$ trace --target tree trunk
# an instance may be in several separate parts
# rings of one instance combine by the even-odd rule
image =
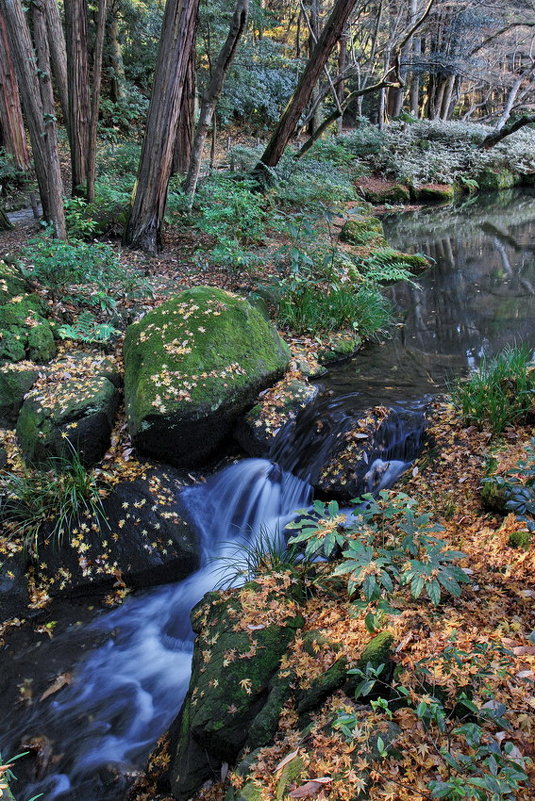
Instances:
[[[45,84],[49,82],[50,67],[46,62],[46,49],[41,48],[38,57],[40,61],[39,72],[43,73],[41,87],[38,81],[38,73],[35,68],[35,56],[25,15],[20,0],[2,0],[9,39],[20,89],[23,108],[29,132],[44,218],[52,226],[56,236],[65,238],[65,225],[62,195],[57,190],[61,185],[61,181],[55,124],[55,118],[50,107],[50,99]],[[47,101],[45,106],[41,94],[41,88]]]
[[[99,0],[98,7],[93,64],[91,108],[91,116],[89,134],[89,146],[87,156],[87,201],[93,202],[95,195],[96,161],[97,135],[102,73],[102,63],[107,7],[107,0]]]
[[[71,156],[72,180],[72,195],[85,196],[87,191],[87,155],[89,151],[89,137],[91,113],[89,83],[87,20],[87,0],[64,0],[66,26],[69,103],[69,133]]]
[[[67,63],[66,46],[64,31],[59,12],[57,0],[44,0],[44,9],[46,17],[50,52],[50,57],[53,77],[63,115],[65,125],[68,130],[69,125],[68,98]]]
[[[161,230],[165,209],[169,179],[171,174],[173,151],[176,136],[178,119],[191,51],[194,44],[194,33],[199,0],[168,0],[165,10],[152,94],[148,115],[135,194],[124,239],[125,244],[154,253],[161,244]]]
[[[25,133],[16,74],[7,35],[6,23],[0,6],[0,128],[2,132],[2,139],[1,144],[12,158],[15,165],[19,170],[26,171],[29,166],[30,160]]]
[[[1,205],[0,206],[0,231],[5,231],[13,229],[14,226],[12,224],[9,220]]]
[[[309,101],[314,87],[333,49],[340,37],[357,0],[337,0],[295,90],[259,162],[254,169],[253,174],[260,182],[265,182],[269,173],[269,168],[277,165],[295,129],[301,115],[306,105]]]
[[[535,115],[527,115],[517,119],[513,122],[505,126],[500,130],[490,134],[478,145],[479,149],[489,149],[508,136],[525,126],[530,125],[535,123]]]
[[[207,134],[213,119],[216,104],[222,90],[225,78],[231,65],[240,39],[245,29],[248,15],[249,0],[238,0],[231,22],[227,38],[221,50],[202,101],[199,119],[196,128],[191,159],[185,183],[185,192],[190,206],[191,205],[197,186],[203,149]]]
[[[455,85],[456,81],[456,77],[454,74],[449,76],[447,80],[444,94],[442,100],[440,112],[440,118],[443,120],[448,120],[450,115],[450,107],[452,103],[453,92]]]
[[[310,4],[309,27],[309,34],[308,45],[309,57],[311,56],[315,45],[319,38],[320,26],[320,0],[311,0]],[[308,135],[313,136],[315,131],[321,124],[322,119],[320,105],[317,101],[319,96],[319,88],[317,83],[312,90],[311,100],[314,110],[314,112],[309,121],[308,126]]]
[[[512,109],[521,86],[526,77],[531,77],[531,73],[533,72],[533,68],[531,66],[529,69],[518,76],[510,88],[502,114],[501,114],[496,126],[496,130],[499,131],[505,126],[511,114]]]
[[[113,102],[117,102],[125,97],[124,84],[125,86],[125,74],[121,46],[118,37],[118,24],[115,9],[111,9],[106,25],[107,42],[108,46],[107,51],[112,73],[110,91],[110,97]]]
[[[188,65],[179,115],[177,133],[174,150],[172,172],[185,175],[191,162],[195,127],[196,90],[195,59],[194,49],[192,49]]]
[[[347,67],[347,31],[344,31],[338,44],[339,48],[338,59],[338,75],[344,75]],[[342,80],[338,83],[336,90],[339,108],[343,108],[344,104],[345,82],[346,81]],[[343,130],[343,113],[337,118],[337,133],[341,134]]]

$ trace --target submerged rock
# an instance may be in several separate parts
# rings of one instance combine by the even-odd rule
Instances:
[[[259,391],[273,384],[284,373],[290,358],[289,350],[272,325],[245,300],[222,290],[205,287],[194,287],[171,299],[128,328],[125,340],[125,395],[129,427],[136,446],[143,452],[179,467],[198,463],[212,453],[231,430],[236,420],[254,400]]]

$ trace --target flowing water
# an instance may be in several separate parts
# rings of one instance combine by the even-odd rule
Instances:
[[[424,397],[443,385],[446,378],[469,370],[480,358],[516,341],[534,342],[535,296],[534,251],[530,240],[535,231],[535,196],[527,193],[495,199],[494,208],[482,201],[452,214],[443,209],[394,219],[385,225],[391,243],[403,249],[427,252],[437,265],[421,280],[421,288],[397,286],[392,289],[392,300],[405,311],[404,325],[386,346],[366,349],[355,361],[331,370],[326,382],[335,397],[305,413],[296,430],[281,432],[270,459],[247,459],[225,469],[204,483],[183,491],[183,499],[202,543],[202,568],[181,583],[152,589],[127,600],[121,607],[97,617],[85,627],[72,627],[35,652],[38,660],[54,667],[54,654],[64,649],[80,654],[86,646],[90,651],[76,666],[70,683],[58,692],[13,713],[10,730],[0,732],[0,751],[12,755],[23,743],[41,741],[44,754],[33,778],[28,776],[24,790],[15,790],[18,801],[24,801],[39,793],[51,801],[104,801],[123,797],[129,782],[128,771],[140,766],[157,738],[168,728],[178,711],[188,687],[193,640],[189,619],[190,609],[211,589],[229,582],[228,565],[231,561],[233,577],[247,568],[244,545],[270,540],[282,542],[284,526],[312,500],[312,485],[334,440],[349,427],[359,409],[379,403],[393,404],[395,411],[381,441],[368,454],[370,466],[363,489],[377,489],[394,480],[414,458],[422,441]],[[383,473],[384,459],[393,466]]]

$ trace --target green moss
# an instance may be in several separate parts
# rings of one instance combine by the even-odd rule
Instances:
[[[394,640],[393,635],[387,631],[376,634],[364,649],[352,667],[364,671],[369,663],[374,669],[383,664],[387,666],[381,677],[382,680],[388,682],[393,670],[393,665],[391,661],[391,651]],[[345,688],[346,693],[352,698],[361,679],[353,674],[348,676]]]
[[[14,265],[6,263],[0,259],[0,304],[4,304],[14,297],[26,293],[26,282],[19,270]]]
[[[355,245],[360,245],[369,244],[372,237],[375,244],[379,239],[386,245],[382,224],[377,218],[371,216],[347,220],[344,224],[340,234],[340,241]]]
[[[290,788],[290,785],[296,783],[304,775],[305,765],[303,758],[297,754],[293,759],[284,766],[277,784],[275,795],[277,801],[282,800]]]
[[[480,493],[483,506],[490,510],[505,514],[506,510],[505,505],[509,497],[509,486],[503,478],[496,476],[485,479],[482,483]]]
[[[419,186],[415,192],[417,199],[426,202],[448,202],[453,200],[455,196],[455,188],[453,185],[443,184],[430,184]]]
[[[328,337],[318,352],[318,359],[321,364],[327,364],[348,358],[355,354],[361,343],[361,339],[357,335],[344,333],[334,333]]]
[[[479,186],[482,191],[496,191],[511,188],[518,182],[515,176],[511,171],[505,169],[497,171],[488,168],[481,171],[476,178]]]
[[[426,269],[430,266],[430,261],[423,255],[418,253],[412,254],[394,250],[392,253],[392,260],[405,264],[414,273],[419,273]]]
[[[403,184],[385,184],[385,186],[374,190],[368,189],[365,190],[365,198],[373,204],[395,204],[399,203],[404,204],[409,203],[411,198],[409,188]]]
[[[28,356],[38,362],[45,362],[50,360],[56,351],[52,331],[50,325],[44,316],[46,308],[42,300],[37,295],[30,294],[16,296],[0,306],[0,358],[14,362],[22,360]]]
[[[526,550],[530,548],[533,542],[533,533],[527,530],[523,531],[517,531],[513,532],[509,535],[508,542],[511,547],[517,548],[521,548]]]
[[[28,343],[29,358],[38,363],[47,363],[53,358],[56,352],[56,348],[53,333],[48,323],[43,323],[29,329],[28,336]]]
[[[244,299],[218,289],[206,287],[195,287],[171,299],[128,328],[125,340],[125,394],[130,431],[140,449],[176,464],[190,463],[193,458],[202,459],[231,428],[234,421],[254,399],[258,392],[276,381],[283,373],[289,361],[289,350],[272,325]]]
[[[5,364],[0,367],[0,425],[15,423],[17,416],[25,395],[30,390],[38,376],[38,371],[36,368],[27,366],[22,367],[14,364]]]
[[[302,690],[299,694],[297,710],[301,714],[309,712],[320,707],[324,700],[343,685],[347,678],[347,659],[344,656],[335,662],[330,668],[314,680],[309,688]]]

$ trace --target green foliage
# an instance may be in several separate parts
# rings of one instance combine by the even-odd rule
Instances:
[[[381,696],[369,703],[377,711],[381,711],[391,720],[393,710],[406,706],[415,713],[431,746],[441,763],[440,778],[429,780],[428,787],[432,798],[453,799],[465,798],[480,801],[514,801],[529,782],[526,768],[529,763],[512,741],[506,739],[506,733],[511,727],[507,719],[508,708],[494,699],[492,680],[499,676],[515,682],[510,672],[510,654],[503,647],[488,643],[477,643],[470,654],[454,645],[454,634],[451,643],[433,657],[421,660],[393,681],[388,680],[385,664],[374,666],[369,663],[364,667],[347,671],[360,679],[355,692],[355,700],[364,699],[374,692]],[[339,712],[333,722],[333,728],[340,731],[348,741],[352,742],[360,724],[355,713]],[[384,747],[377,749],[379,758],[388,758],[388,750]],[[447,694],[441,683],[450,687]],[[499,731],[501,740],[494,737]]]
[[[222,575],[216,586],[217,589],[240,586],[260,575],[268,575],[289,570],[296,571],[297,548],[287,548],[285,539],[281,532],[261,527],[259,533],[250,538],[244,538],[233,544],[231,551],[223,556],[215,558],[217,573]]]
[[[378,604],[379,612],[391,611],[390,604],[392,598],[402,587],[409,587],[412,598],[416,599],[425,594],[434,605],[441,603],[442,591],[459,597],[462,583],[469,581],[464,571],[453,563],[464,556],[461,552],[449,549],[442,540],[433,535],[442,530],[440,526],[432,525],[430,514],[415,514],[415,501],[402,493],[392,495],[386,491],[380,491],[378,501],[371,495],[364,495],[365,504],[359,508],[357,516],[347,523],[336,502],[325,503],[318,501],[314,502],[313,511],[287,526],[300,532],[288,540],[292,544],[305,544],[305,555],[309,557],[318,554],[330,557],[336,548],[341,549],[341,561],[334,569],[333,576],[347,575],[349,596],[358,597],[354,602],[355,609],[367,611],[365,623],[374,632],[378,621],[371,605]]]
[[[132,186],[134,181],[133,177],[127,176],[120,178],[103,176],[95,185],[95,198],[93,202],[89,203],[80,198],[73,197],[65,201],[65,213],[67,229],[71,237],[85,239],[98,235],[121,232],[126,222]]]
[[[407,281],[414,286],[418,286],[413,282],[414,274],[408,269],[407,264],[400,259],[400,252],[390,248],[377,248],[368,255],[364,256],[357,256],[353,257],[353,262],[359,272],[370,280],[379,283],[390,283],[398,281]]]
[[[492,360],[483,359],[479,369],[467,379],[458,381],[452,389],[452,401],[467,424],[474,424],[481,428],[488,426],[494,434],[501,434],[507,426],[521,422],[530,411],[535,393],[535,373],[533,369],[531,352],[528,347],[514,347],[506,349]]]
[[[318,206],[333,208],[339,207],[342,203],[355,200],[356,194],[354,185],[355,169],[348,166],[349,158],[345,161],[341,161],[343,150],[333,145],[330,154],[334,161],[327,157],[323,159],[307,156],[296,161],[291,153],[285,156],[276,171],[277,181],[273,191],[275,202],[283,208],[294,208],[300,210],[318,211]],[[325,144],[325,153],[329,155],[329,149]],[[316,148],[312,153],[316,155]]]
[[[83,515],[88,514],[93,522],[100,528],[105,520],[96,476],[83,466],[75,449],[71,446],[69,458],[59,457],[51,458],[46,468],[41,470],[27,469],[20,475],[2,471],[0,478],[2,497],[0,508],[0,519],[11,537],[22,539],[24,546],[35,559],[38,554],[39,536],[45,522],[52,524],[50,536],[59,546],[65,533]]]
[[[108,323],[99,323],[91,312],[85,311],[78,316],[76,321],[72,324],[64,324],[58,327],[58,334],[60,338],[83,342],[88,344],[92,343],[99,344],[106,343],[120,332]]]
[[[25,277],[38,281],[51,290],[55,294],[76,303],[81,303],[107,311],[112,311],[119,296],[126,295],[131,298],[150,291],[148,284],[137,272],[122,265],[113,249],[105,243],[87,243],[73,239],[68,242],[52,238],[45,233],[31,240],[28,246],[22,249],[21,256],[27,265],[22,269]]]
[[[526,523],[527,532],[513,532],[511,544],[515,546],[526,547],[530,544],[532,534],[535,532],[535,438],[533,438],[526,450],[526,458],[522,459],[502,476],[491,476],[484,479],[483,483],[492,485],[493,490],[503,497],[506,511],[513,512],[518,520]],[[520,536],[527,533],[527,536]]]
[[[123,137],[141,133],[146,116],[149,104],[148,98],[142,94],[134,84],[128,84],[125,88],[125,96],[115,102],[107,98],[103,97],[100,102],[100,135],[106,142],[117,142]]]
[[[0,192],[4,193],[11,188],[19,188],[24,185],[27,179],[27,174],[18,168],[15,164],[12,156],[0,147]]]

